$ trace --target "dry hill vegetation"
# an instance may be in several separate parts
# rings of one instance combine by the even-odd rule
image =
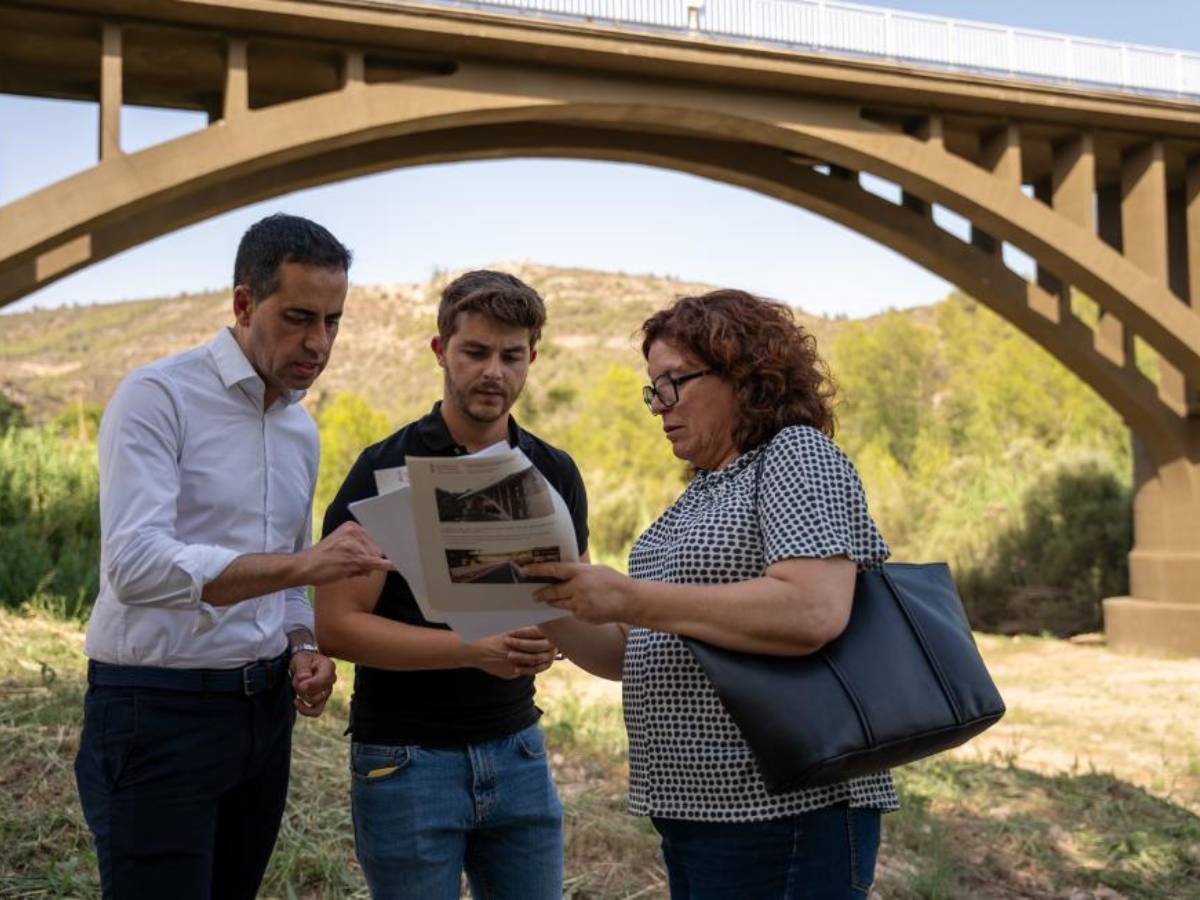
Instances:
[[[73,404],[103,405],[126,373],[142,364],[205,342],[231,319],[229,294],[221,291],[154,300],[43,310],[0,318],[0,391],[27,408],[34,420],[57,415]],[[352,285],[338,342],[330,364],[306,402],[315,411],[338,394],[353,392],[394,420],[431,404],[440,385],[428,343],[435,330],[436,305],[441,288],[455,273],[436,273],[424,284]],[[594,375],[612,363],[638,365],[635,330],[646,317],[679,295],[711,289],[704,285],[660,277],[555,268],[524,263],[498,266],[537,286],[547,301],[549,321],[531,388],[536,393],[548,392],[560,381]],[[813,317],[801,317],[821,337],[827,337],[835,323]]]

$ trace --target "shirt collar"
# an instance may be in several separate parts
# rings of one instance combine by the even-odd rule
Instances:
[[[234,335],[231,327],[223,327],[209,344],[208,348],[222,383],[227,390],[241,384],[254,397],[260,401],[265,391],[265,384],[248,359]],[[284,390],[279,399],[285,405],[290,405],[300,401],[307,393],[302,390]]]
[[[694,480],[697,484],[718,484],[742,471],[750,465],[762,451],[765,444],[761,444],[741,454],[730,464],[722,468],[713,470],[695,469]]]
[[[450,433],[441,412],[441,401],[437,401],[430,412],[417,422],[417,426],[420,436],[430,451],[435,453],[451,451],[460,446]],[[510,412],[508,420],[508,442],[511,447],[519,447],[528,453],[531,441],[527,433],[518,424],[514,416]]]

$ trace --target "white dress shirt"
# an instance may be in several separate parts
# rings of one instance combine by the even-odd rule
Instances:
[[[303,586],[217,608],[202,601],[202,589],[243,553],[295,553],[311,544],[311,514],[320,449],[315,423],[299,402],[304,392],[288,392],[263,412],[264,384],[227,328],[207,345],[151,364],[132,372],[119,386],[103,416],[99,441],[102,550],[99,593],[88,626],[85,650],[90,659],[109,663],[180,668],[232,668],[282,653],[290,630],[313,627],[313,615]]]

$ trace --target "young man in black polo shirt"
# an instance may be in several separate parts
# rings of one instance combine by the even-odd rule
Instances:
[[[346,580],[320,588],[316,599],[318,640],[324,652],[356,663],[350,730],[352,737],[352,799],[357,855],[374,898],[458,899],[462,871],[466,871],[475,896],[516,900],[559,900],[562,896],[562,810],[550,774],[534,696],[533,675],[551,665],[555,649],[536,627],[467,644],[447,627],[424,619],[404,578],[393,572]],[[504,439],[519,447],[562,496],[571,512],[581,554],[587,549],[586,493],[572,458],[519,427],[509,412],[524,384],[546,314],[538,293],[509,274],[477,270],[455,280],[443,291],[432,348],[444,373],[443,399],[424,417],[363,452],[325,515],[325,534],[352,518],[347,505],[376,494],[374,470],[403,466],[407,456],[450,456],[475,452]]]

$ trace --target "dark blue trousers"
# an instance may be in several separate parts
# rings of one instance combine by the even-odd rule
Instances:
[[[83,811],[94,838],[104,899],[149,898],[160,900],[251,900],[256,896],[280,827],[287,791],[294,708],[285,663],[279,675],[251,695],[239,690],[194,691],[91,683],[85,699],[84,722],[75,770]]]
[[[652,822],[661,835],[672,900],[866,900],[873,880],[880,835],[881,815],[878,810],[852,808],[843,803],[782,819],[748,823],[713,823],[654,818]]]

